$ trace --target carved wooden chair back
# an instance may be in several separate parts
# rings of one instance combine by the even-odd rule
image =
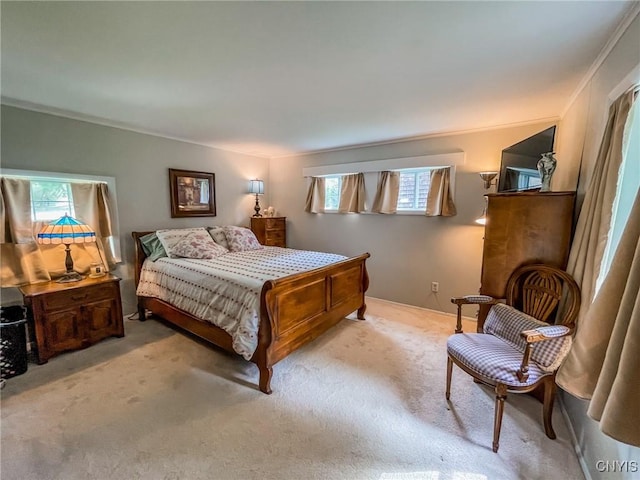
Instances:
[[[564,271],[551,266],[540,264],[522,266],[513,272],[507,283],[506,292],[506,303],[531,316],[544,322],[559,325],[564,325],[573,330],[574,328],[580,304],[580,290],[574,279]]]

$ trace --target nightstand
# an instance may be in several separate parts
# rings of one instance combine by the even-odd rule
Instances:
[[[286,247],[286,217],[251,217],[251,229],[256,236],[261,245],[270,246]]]
[[[87,277],[80,281],[72,283],[58,283],[54,281],[19,287],[24,299],[24,303],[28,310],[29,324],[36,343],[38,364],[44,364],[51,357],[65,351],[86,348],[109,336],[124,337],[123,319],[119,283],[121,279],[108,273],[101,277],[93,278]]]

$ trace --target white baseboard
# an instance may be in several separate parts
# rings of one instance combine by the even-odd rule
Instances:
[[[585,459],[581,448],[579,444],[577,436],[572,423],[563,402],[562,395],[557,395],[558,401],[563,418],[564,419],[569,431],[571,441],[574,447],[574,450],[578,458],[579,463],[584,476],[586,480],[593,480],[593,479],[589,471],[587,463]]]

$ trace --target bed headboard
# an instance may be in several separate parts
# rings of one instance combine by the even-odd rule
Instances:
[[[140,238],[152,232],[153,231],[143,231],[141,232],[132,232],[132,237],[134,238],[135,256],[135,270],[134,274],[135,284],[136,288],[137,288],[139,281],[141,269],[145,259],[146,259],[146,255],[142,247],[142,243],[140,242]]]

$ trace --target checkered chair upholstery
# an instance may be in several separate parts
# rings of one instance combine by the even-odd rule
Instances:
[[[571,337],[565,336],[569,329],[563,326],[551,326],[504,304],[496,304],[491,308],[484,325],[484,333],[465,333],[453,335],[447,341],[447,354],[480,376],[487,379],[493,384],[500,382],[510,386],[523,386],[535,384],[542,376],[556,370],[568,352],[571,345]],[[532,347],[531,360],[529,364],[528,378],[524,381],[520,381],[517,374],[521,367],[526,346],[526,342],[520,332],[540,329],[549,340],[538,343]]]
[[[502,416],[507,393],[525,393],[543,387],[543,416],[545,432],[549,438],[556,438],[551,423],[552,412],[555,395],[555,373],[568,353],[572,343],[571,334],[574,328],[580,301],[580,293],[577,284],[567,273],[556,268],[544,265],[528,265],[519,268],[511,275],[506,287],[506,298],[498,299],[485,295],[472,295],[452,298],[451,302],[458,306],[457,322],[455,332],[447,341],[447,372],[446,399],[450,398],[452,370],[454,364],[474,378],[477,382],[493,387],[496,394],[493,451],[498,451]],[[481,333],[462,333],[462,307],[470,304],[491,306],[483,325]],[[566,299],[564,314],[552,325],[546,322],[553,318],[562,298]]]

